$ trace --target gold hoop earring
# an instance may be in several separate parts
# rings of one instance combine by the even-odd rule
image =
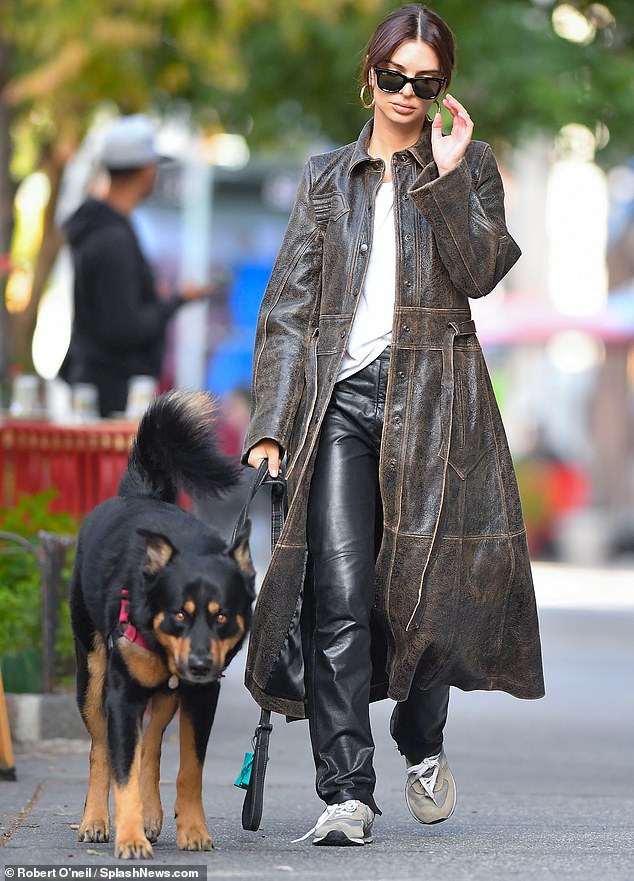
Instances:
[[[438,100],[434,99],[432,103],[432,104],[436,105],[437,111],[435,112],[441,112],[441,106]],[[427,115],[427,119],[432,123],[435,116],[435,113],[434,116],[430,116],[428,111],[426,115]]]
[[[362,87],[360,91],[359,96],[361,103],[364,109],[370,109],[374,106],[375,102],[374,95],[372,90],[370,86],[366,83]],[[371,96],[371,100],[368,104],[366,96],[364,94],[367,89]]]

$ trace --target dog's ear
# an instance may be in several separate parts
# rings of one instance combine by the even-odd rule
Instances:
[[[142,529],[137,529],[137,532],[146,539],[146,557],[144,563],[144,573],[150,575],[154,575],[167,564],[176,552],[174,547],[165,536]]]
[[[229,556],[233,558],[236,563],[245,576],[254,577],[255,575],[249,544],[249,540],[251,529],[251,521],[247,519],[237,534],[231,546],[227,552]]]

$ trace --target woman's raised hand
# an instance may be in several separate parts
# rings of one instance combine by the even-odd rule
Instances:
[[[452,128],[450,134],[443,136],[442,129],[442,117],[439,111],[436,115],[432,123],[431,142],[433,155],[440,177],[456,167],[464,155],[468,145],[472,139],[473,123],[466,109],[452,96],[447,94],[443,100],[443,104],[452,114]]]

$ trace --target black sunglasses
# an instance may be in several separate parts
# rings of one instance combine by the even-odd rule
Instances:
[[[407,83],[411,83],[414,94],[419,98],[425,100],[432,100],[437,97],[446,81],[444,77],[423,76],[410,78],[396,71],[374,66],[374,70],[378,87],[381,91],[389,93],[399,93]]]

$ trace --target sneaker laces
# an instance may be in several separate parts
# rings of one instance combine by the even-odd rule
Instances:
[[[315,824],[307,833],[300,838],[292,840],[292,843],[297,843],[305,840],[317,831],[324,823],[333,818],[354,813],[358,806],[359,802],[355,800],[348,800],[347,802],[327,806],[323,813],[320,815]]]
[[[421,763],[408,767],[406,771],[410,785],[418,781],[421,785],[426,795],[437,805],[434,791],[440,768],[440,764],[441,752],[437,755],[426,757]]]

